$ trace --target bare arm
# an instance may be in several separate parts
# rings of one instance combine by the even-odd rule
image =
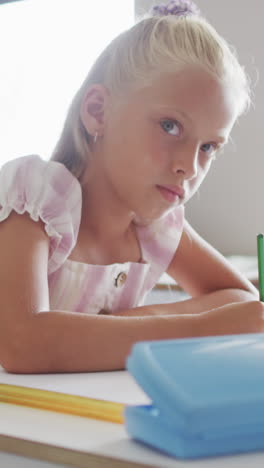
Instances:
[[[197,234],[193,228],[185,221],[184,231],[181,240],[180,245],[170,266],[168,272],[193,298],[184,304],[182,304],[182,313],[187,309],[193,313],[197,313],[210,310],[230,303],[254,300],[258,300],[258,292],[251,282],[238,271],[215,249]]]
[[[185,224],[182,237],[178,248],[167,272],[192,298],[183,301],[167,304],[152,306],[150,313],[148,308],[137,308],[118,312],[118,315],[130,316],[145,315],[149,313],[164,314],[196,314],[208,311],[232,303],[258,300],[258,290],[239,272],[216,250],[196,233],[192,227],[185,221]]]
[[[168,272],[182,287],[186,291],[193,297],[197,297],[201,295],[219,291],[235,290],[241,293],[242,301],[245,297],[258,298],[258,292],[251,282],[249,281],[239,272],[215,249],[209,244],[185,221],[184,229],[179,246],[169,267]],[[239,298],[235,292],[235,299]]]
[[[242,304],[236,304],[216,309],[212,312],[193,315],[165,315],[165,306],[160,306],[164,315],[157,315],[157,306],[146,306],[141,309],[148,313],[140,317],[92,316],[64,311],[49,311],[49,298],[47,278],[47,268],[49,241],[42,224],[31,221],[28,216],[12,214],[8,220],[0,224],[0,318],[1,322],[0,333],[0,362],[7,371],[22,373],[99,371],[124,368],[126,358],[133,343],[143,340],[161,339],[214,334],[256,332],[264,330],[262,323],[263,305],[257,301]]]

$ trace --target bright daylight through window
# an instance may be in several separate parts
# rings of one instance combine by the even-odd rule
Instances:
[[[43,158],[48,159],[61,131],[67,109],[75,92],[81,84],[93,62],[103,48],[119,33],[134,23],[134,0],[102,0],[95,2],[88,0],[24,0],[0,5],[0,52],[1,62],[0,85],[0,166],[6,161],[22,155],[37,153]]]

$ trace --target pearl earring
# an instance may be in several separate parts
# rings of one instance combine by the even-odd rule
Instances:
[[[94,140],[93,138],[94,144],[95,144],[97,140],[98,134],[97,130],[94,136]]]

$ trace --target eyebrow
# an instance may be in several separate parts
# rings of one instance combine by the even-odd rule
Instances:
[[[161,109],[163,112],[176,113],[180,116],[184,118],[184,119],[188,121],[192,121],[192,119],[183,111],[173,108],[169,106],[162,106]]]

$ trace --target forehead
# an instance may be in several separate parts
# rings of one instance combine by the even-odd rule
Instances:
[[[167,117],[170,117],[170,113],[182,114],[188,120],[192,123],[200,124],[201,127],[212,128],[212,131],[219,131],[226,128],[231,128],[235,120],[237,113],[236,101],[231,87],[225,83],[218,80],[206,71],[202,69],[193,67],[189,67],[179,72],[172,72],[164,73],[154,79],[150,85],[132,92],[129,99],[131,106],[139,111],[160,112],[168,113]]]

